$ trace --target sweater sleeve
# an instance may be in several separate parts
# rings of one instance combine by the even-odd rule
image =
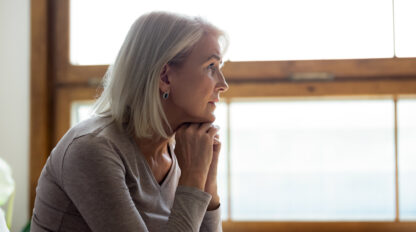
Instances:
[[[103,138],[92,135],[86,135],[74,140],[68,147],[62,162],[61,185],[92,231],[125,231],[127,232],[148,231],[147,227],[131,197],[125,179],[126,170],[116,148],[110,142]],[[210,194],[189,187],[179,186],[176,191],[174,202],[168,221],[163,227],[162,231],[177,231],[190,232],[198,231],[206,217],[210,218],[206,210],[211,198]]]
[[[218,208],[214,210],[206,212],[201,225],[200,232],[222,232],[221,210],[221,209],[221,207]]]

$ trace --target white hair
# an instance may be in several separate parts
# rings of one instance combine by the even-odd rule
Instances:
[[[94,114],[101,116],[111,116],[120,127],[135,135],[139,138],[149,138],[153,136],[158,136],[167,139],[172,131],[162,107],[161,96],[159,89],[159,82],[161,71],[166,64],[180,64],[189,54],[197,42],[207,33],[212,33],[221,39],[223,52],[227,46],[227,39],[225,33],[203,19],[196,17],[192,18],[187,16],[164,12],[151,12],[138,18],[131,27],[113,65],[108,68],[104,78],[104,89],[101,95],[94,104]]]

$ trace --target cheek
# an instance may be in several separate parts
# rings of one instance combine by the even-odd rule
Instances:
[[[209,101],[212,100],[213,90],[213,85],[209,82],[199,82],[198,84],[192,85],[188,85],[186,89],[184,88],[181,94],[180,104],[188,114],[194,115],[198,115],[205,114],[207,109],[209,106]]]
[[[200,75],[195,75],[191,78],[186,81],[185,83],[186,83],[183,87],[185,94],[188,95],[190,101],[210,101],[213,94],[215,84],[212,77],[211,77],[205,73],[197,73]]]
[[[190,87],[187,92],[189,94],[186,94],[185,99],[194,109],[201,108],[205,108],[205,107],[209,100],[211,100],[212,90],[209,83],[199,83],[199,85],[189,86]]]
[[[194,70],[191,72],[187,72],[186,75],[181,75],[180,80],[174,87],[174,93],[173,100],[176,106],[187,112],[189,114],[200,114],[205,112],[209,101],[212,100],[215,82],[211,76],[206,71],[198,70]]]

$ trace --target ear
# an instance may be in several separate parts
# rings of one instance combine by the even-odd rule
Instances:
[[[165,64],[162,69],[161,74],[160,72],[159,85],[159,89],[163,92],[169,92],[170,90],[170,82],[169,80],[170,68],[168,64]]]

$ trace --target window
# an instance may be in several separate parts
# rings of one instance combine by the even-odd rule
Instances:
[[[224,96],[225,103],[217,108],[217,118],[223,143],[220,172],[220,184],[223,208],[224,231],[320,231],[324,228],[329,231],[405,231],[416,226],[414,193],[411,183],[415,175],[412,143],[412,100],[399,97],[416,93],[416,57],[414,47],[414,22],[412,13],[415,6],[412,0],[394,0],[394,8],[391,0],[339,1],[261,1],[206,3],[201,12],[192,0],[184,8],[181,1],[156,3],[173,11],[189,9],[191,14],[201,14],[230,33],[231,45],[223,70],[231,88]],[[37,178],[50,150],[71,125],[71,118],[81,120],[88,105],[97,95],[97,85],[114,57],[132,21],[142,12],[150,10],[149,6],[126,7],[138,1],[118,1],[116,6],[108,2],[61,0],[32,4],[32,55],[33,100],[32,117],[41,130],[32,130],[31,173],[31,197],[33,202]],[[266,166],[257,175],[272,182],[275,188],[263,195],[256,195],[256,214],[252,213],[250,202],[244,202],[250,183],[260,188],[268,187],[264,182],[239,181],[238,176],[251,176],[245,164],[249,158],[248,150],[254,147],[245,146],[245,139],[252,139],[257,146],[254,151],[266,158],[253,161]],[[244,111],[263,118],[260,123],[270,121],[272,126],[256,127]],[[346,145],[360,142],[358,138],[369,140],[366,150]],[[295,187],[306,191],[295,197],[300,201],[285,201],[294,192],[299,192]],[[268,17],[275,17],[272,26],[254,22],[255,18],[268,22]],[[306,114],[304,125],[288,116]],[[273,28],[278,35],[265,35],[260,29]],[[251,42],[260,39],[254,46],[247,46],[247,42],[232,38],[248,38]],[[278,195],[277,206],[263,202]],[[324,127],[329,120],[333,127],[318,131],[312,127]],[[357,184],[356,191],[348,192],[352,180]],[[238,19],[239,12],[252,22],[240,23],[244,19]],[[345,189],[355,201],[337,192]],[[231,12],[236,17],[227,17],[228,22],[220,16]],[[245,130],[260,136],[249,137],[241,132]],[[311,79],[293,79],[298,73]],[[329,141],[339,146],[318,146]],[[262,137],[275,139],[263,145]],[[329,107],[340,107],[335,111],[324,111]],[[295,146],[295,141],[301,141],[305,147]],[[300,151],[308,148],[310,157]],[[336,168],[345,171],[336,176]],[[318,109],[309,114],[308,107]],[[357,155],[347,157],[348,150]],[[216,18],[210,18],[210,12],[215,12]],[[380,174],[370,176],[363,171]],[[124,13],[117,17],[113,17],[118,11]],[[297,161],[304,158],[312,163]],[[116,36],[110,39],[109,30]],[[341,161],[332,157],[335,152]],[[317,80],[318,76],[331,78]],[[237,122],[245,119],[247,125]],[[398,143],[397,158],[394,151]],[[260,17],[248,17],[259,13]],[[305,202],[307,207],[298,207]],[[272,51],[271,54],[257,52]],[[369,134],[365,138],[360,132]],[[397,161],[399,170],[394,169]],[[122,18],[126,23],[116,21]],[[357,114],[362,110],[366,115]],[[92,37],[95,33],[100,39]]]
[[[224,60],[239,61],[290,60],[323,59],[390,58],[395,56],[395,43],[398,50],[398,57],[416,57],[416,51],[413,42],[416,38],[413,30],[415,17],[412,13],[415,8],[415,3],[411,0],[395,0],[395,22],[393,16],[393,5],[391,0],[340,0],[336,1],[326,0],[293,0],[289,1],[281,0],[262,0],[256,1],[246,0],[237,2],[214,0],[206,4],[195,1],[180,0],[174,1],[159,0],[155,1],[135,1],[131,0],[113,1],[91,0],[87,2],[80,0],[70,0],[71,14],[70,51],[71,63],[78,65],[109,64],[113,62],[118,51],[131,24],[139,15],[152,10],[168,10],[193,15],[200,15],[226,30],[229,34],[231,39],[229,50]],[[394,42],[394,34],[393,21],[397,27],[396,40]],[[234,10],[231,18],[230,10]]]
[[[395,22],[395,42],[396,40],[395,47],[397,57],[415,57],[416,51],[416,45],[414,42],[416,39],[416,31],[413,29],[415,25],[416,19],[416,15],[413,13],[416,8],[416,2],[412,0],[394,0]]]
[[[416,220],[416,188],[414,181],[416,178],[416,109],[416,99],[406,99],[406,98],[399,101],[398,106],[398,130],[399,170],[399,185],[400,189],[399,192],[400,196],[399,200],[400,204],[400,215],[403,220]]]
[[[394,105],[392,100],[321,100],[301,100],[234,102],[230,104],[231,122],[231,153],[232,219],[238,220],[323,221],[364,221],[395,220],[394,157]]]
[[[75,126],[78,123],[87,119],[91,117],[92,111],[92,106],[94,102],[92,101],[75,101],[71,103],[71,127]]]

